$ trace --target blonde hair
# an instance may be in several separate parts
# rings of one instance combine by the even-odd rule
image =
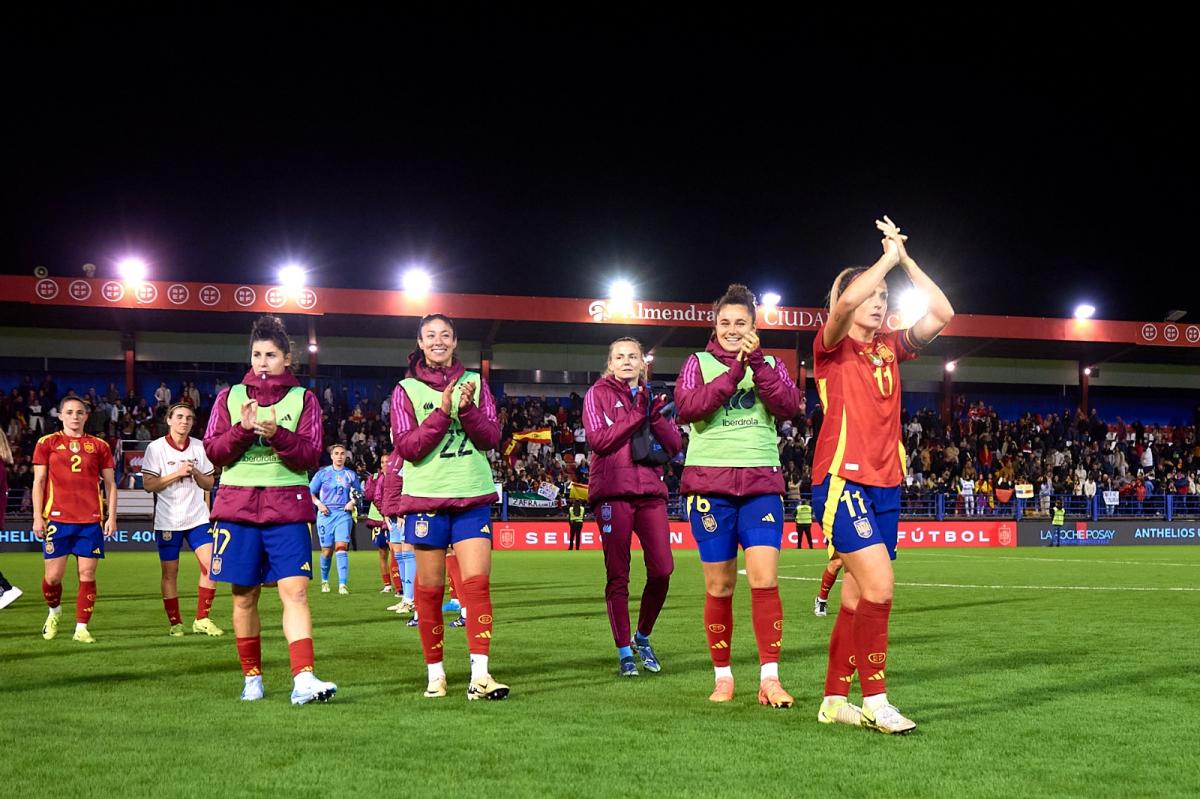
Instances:
[[[637,346],[639,354],[643,359],[643,365],[638,379],[643,379],[645,375],[644,350],[640,341],[633,337],[626,336],[618,338],[611,342],[604,372],[602,376],[607,377],[613,374],[610,364],[613,354],[614,348],[621,343],[631,343]]]
[[[0,428],[0,461],[9,464],[13,463],[14,459],[10,445],[7,436],[4,431]],[[0,498],[1,501],[6,498]]]
[[[840,296],[856,278],[868,270],[864,267],[847,267],[840,272],[834,280],[829,295],[828,309],[832,313],[837,303]]]

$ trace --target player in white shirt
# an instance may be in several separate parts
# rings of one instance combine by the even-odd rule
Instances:
[[[176,637],[184,636],[184,626],[180,616],[177,582],[180,552],[185,539],[199,562],[199,578],[197,612],[192,627],[193,632],[214,636],[223,635],[223,630],[212,622],[209,615],[216,588],[208,573],[212,555],[212,537],[206,493],[211,490],[214,482],[214,468],[205,453],[202,441],[189,435],[195,421],[195,411],[187,403],[177,403],[168,408],[167,419],[169,434],[149,444],[143,458],[143,488],[156,495],[154,524],[161,566],[161,586],[164,606],[170,623],[169,636]]]

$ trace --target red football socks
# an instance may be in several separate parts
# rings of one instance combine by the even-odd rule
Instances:
[[[444,631],[442,604],[444,593],[444,586],[427,587],[415,580],[415,601],[418,618],[418,628],[427,665],[443,661]]]
[[[718,597],[706,593],[704,619],[710,654],[714,667],[726,667],[730,665],[733,618],[732,596]]]
[[[292,675],[294,677],[303,672],[313,672],[314,658],[313,640],[309,637],[289,643],[289,653]]]
[[[164,598],[163,603],[170,625],[176,625],[182,623],[179,606],[179,600],[177,596],[173,598]]]
[[[837,571],[831,572],[827,569],[823,572],[821,585],[818,597],[824,601],[828,599],[831,590],[836,581],[838,575]]]
[[[258,635],[253,637],[236,638],[236,645],[244,676],[248,677],[261,675],[261,639]]]
[[[61,598],[63,589],[61,583],[52,585],[43,580],[42,584],[43,596],[49,608],[55,608],[61,606]]]
[[[825,696],[848,696],[855,671],[855,652],[853,632],[855,613],[844,605],[840,609],[835,621],[830,638],[825,691]]]
[[[387,557],[380,561],[380,570],[382,585],[387,586],[391,584],[391,570],[388,564],[394,562],[389,553],[388,553]]]
[[[209,618],[211,608],[216,592],[216,588],[211,588],[199,587],[196,617],[197,620]]]
[[[475,655],[489,655],[493,624],[489,577],[485,575],[477,575],[466,580],[461,584],[462,590],[461,601],[467,612],[466,621],[466,630],[469,641],[469,653]]]
[[[751,588],[751,603],[752,621],[761,664],[774,663],[778,662],[782,644],[783,626],[783,612],[778,588]]]
[[[859,675],[860,684],[864,698],[886,692],[885,670],[888,644],[888,623],[891,607],[891,601],[884,603],[875,603],[861,598],[854,615],[853,632],[856,665]]]
[[[94,609],[95,600],[97,595],[96,581],[80,581],[79,586],[79,591],[77,597],[77,609],[76,622],[82,624],[87,624],[90,622]]]
[[[460,590],[462,587],[462,580],[461,571],[456,556],[452,554],[448,554],[446,558],[446,570],[449,577],[449,594],[452,599],[457,599],[463,604]]]

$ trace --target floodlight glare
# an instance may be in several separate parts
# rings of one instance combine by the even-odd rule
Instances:
[[[429,292],[432,286],[432,279],[429,273],[425,269],[417,267],[412,267],[405,272],[402,279],[402,285],[405,292],[417,295],[421,295]]]
[[[307,277],[306,272],[303,266],[296,263],[292,262],[286,264],[279,269],[278,274],[278,283],[287,291],[294,294],[305,286]]]
[[[142,258],[132,256],[121,259],[118,263],[118,271],[122,279],[128,283],[141,283],[146,279],[147,271],[147,264]]]

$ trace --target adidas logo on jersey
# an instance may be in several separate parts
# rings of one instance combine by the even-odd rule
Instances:
[[[100,553],[101,555],[101,550],[98,548],[97,548],[93,550],[93,554],[99,555]]]
[[[302,571],[307,572],[311,572],[311,567],[310,563],[306,563],[302,565],[301,570]]]
[[[67,449],[67,448],[64,444],[60,444],[56,447],[56,451],[62,451]]]
[[[728,649],[730,647],[726,641],[719,641],[710,647],[711,649],[718,650]]]
[[[480,532],[487,534],[490,533],[489,526],[485,524],[485,525],[481,527]]]
[[[491,631],[484,631],[474,636],[477,639],[492,639]]]
[[[762,517],[761,521],[774,523],[775,519],[772,513],[768,513]]]
[[[885,679],[885,671],[880,671],[875,674],[869,677],[867,681],[877,681]]]
[[[292,421],[292,418],[290,414],[289,414],[285,416],[280,420],[278,420],[282,423],[284,423]]]

